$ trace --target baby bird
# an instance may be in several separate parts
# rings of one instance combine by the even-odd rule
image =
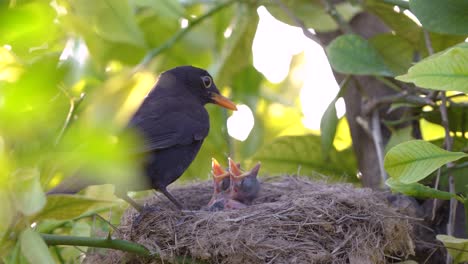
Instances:
[[[213,185],[214,189],[212,197],[208,205],[208,209],[211,211],[217,211],[227,209],[238,209],[246,207],[245,205],[237,201],[232,199],[230,193],[230,173],[223,168],[216,159],[212,158],[212,167]]]
[[[231,199],[238,201],[245,204],[250,204],[257,196],[260,189],[260,184],[257,177],[261,164],[260,162],[255,165],[254,168],[246,172],[242,172],[239,165],[229,158],[229,164],[230,186],[230,190],[229,194]]]

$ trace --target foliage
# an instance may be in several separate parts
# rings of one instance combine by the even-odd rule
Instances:
[[[409,82],[423,88],[448,91],[447,110],[451,135],[464,143],[447,152],[424,141],[401,143],[411,139],[411,131],[400,131],[399,124],[382,121],[393,133],[385,165],[391,177],[386,183],[396,191],[419,197],[455,198],[465,203],[464,197],[433,189],[417,182],[434,175],[433,171],[448,162],[452,162],[441,175],[467,175],[466,159],[467,101],[468,49],[466,43],[466,2],[459,0],[450,0],[448,5],[436,0],[410,0],[407,8],[421,21],[423,28],[384,0],[348,1],[325,8],[322,1],[248,1],[108,0],[91,2],[86,0],[22,0],[0,2],[0,154],[0,256],[5,263],[50,262],[66,262],[81,253],[77,248],[47,248],[41,233],[89,236],[91,227],[87,219],[98,213],[117,224],[122,209],[111,192],[87,190],[75,196],[47,196],[46,192],[66,178],[76,174],[84,175],[103,183],[138,184],[141,174],[137,158],[127,155],[140,141],[137,137],[123,129],[130,116],[153,85],[159,73],[174,66],[189,64],[207,69],[214,75],[218,87],[235,101],[247,105],[253,110],[256,122],[248,140],[241,142],[228,137],[226,126],[227,111],[209,105],[211,131],[196,159],[184,175],[183,179],[207,178],[211,156],[223,161],[229,154],[246,164],[262,160],[262,174],[295,173],[303,175],[325,174],[335,179],[355,182],[358,169],[351,149],[339,150],[335,148],[342,135],[334,103],[344,94],[348,82],[341,83],[341,90],[325,112],[321,124],[321,140],[303,126],[301,110],[298,98],[300,87],[291,74],[280,84],[271,83],[253,66],[251,49],[258,22],[257,8],[263,4],[278,20],[297,26],[298,20],[320,33],[340,29],[360,12],[371,12],[394,31],[366,39],[352,32],[339,36],[325,48],[334,71],[350,75],[373,75],[401,93],[400,101],[391,101],[396,109],[402,105],[414,109],[412,120],[443,125],[440,94],[435,95],[433,104],[404,96],[429,97],[430,93],[397,81]],[[301,67],[301,55],[297,55],[291,63],[290,73]],[[427,50],[427,37],[435,54]],[[98,227],[108,232],[109,227],[103,224]],[[430,130],[421,125],[422,134]]]

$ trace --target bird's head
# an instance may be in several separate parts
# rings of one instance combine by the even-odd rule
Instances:
[[[257,178],[258,173],[261,165],[259,161],[250,171],[243,172],[240,168],[239,164],[236,164],[233,160],[229,158],[230,185],[231,193],[232,198],[241,201],[251,201],[257,194],[259,190],[260,184]]]
[[[170,79],[176,79],[183,82],[184,86],[188,89],[190,93],[194,95],[199,99],[202,104],[211,103],[216,104],[225,108],[232,110],[238,110],[235,104],[227,98],[221,95],[213,80],[212,76],[205,70],[203,69],[191,66],[180,66],[167,71],[161,76],[159,82],[170,82]]]
[[[229,189],[230,181],[230,175],[228,171],[224,170],[224,169],[219,163],[216,159],[212,158],[212,173],[214,185],[215,193],[219,193],[227,191]]]

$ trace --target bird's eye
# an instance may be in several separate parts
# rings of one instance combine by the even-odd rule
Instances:
[[[201,78],[205,87],[206,88],[210,88],[213,82],[211,77],[209,76],[205,76],[201,77]]]

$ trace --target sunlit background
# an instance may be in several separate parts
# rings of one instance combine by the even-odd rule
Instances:
[[[291,26],[277,20],[267,11],[265,7],[258,7],[258,12],[260,19],[252,47],[254,67],[266,77],[271,83],[278,83],[284,80],[288,75],[290,68],[290,64],[293,56],[303,52],[304,59],[299,71],[292,72],[292,77],[303,84],[300,93],[300,99],[302,111],[304,116],[302,121],[305,127],[311,130],[311,132],[318,132],[320,125],[320,120],[325,110],[336,95],[338,91],[338,86],[335,80],[325,54],[321,46],[316,43],[305,36],[300,28]],[[254,120],[251,109],[244,105],[239,111],[233,113],[228,122],[228,131],[231,136],[238,140],[244,141],[253,127]],[[344,102],[340,100],[336,104],[337,110],[337,114],[341,117],[345,112]]]

